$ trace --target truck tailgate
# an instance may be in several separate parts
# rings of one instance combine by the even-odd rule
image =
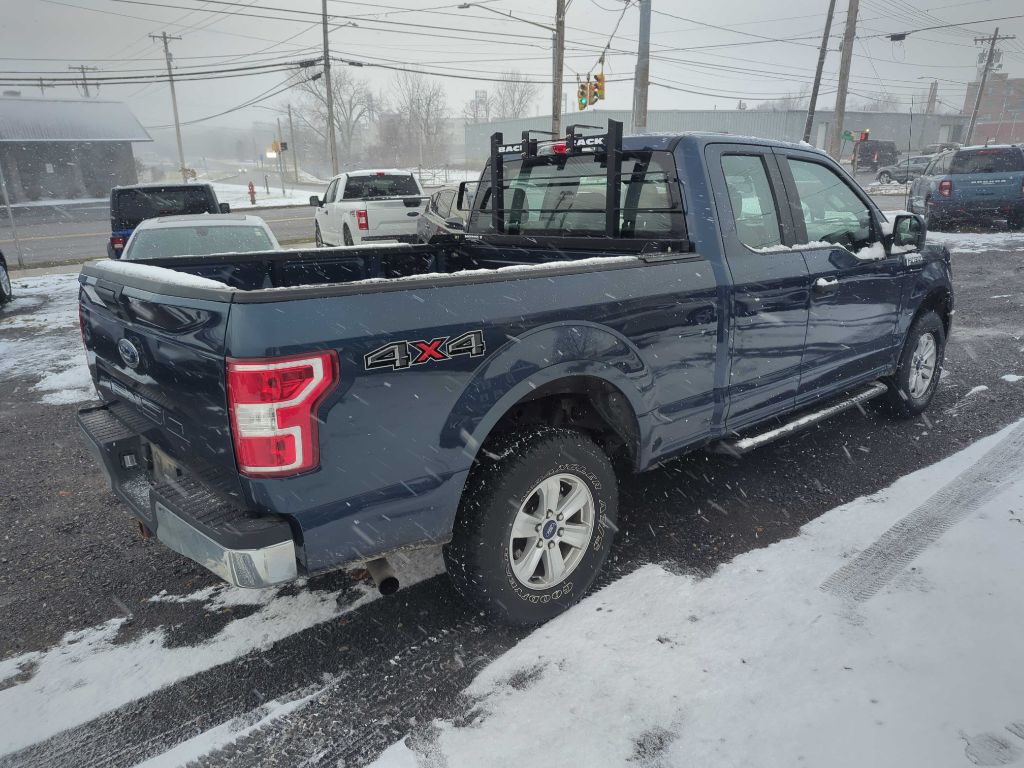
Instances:
[[[230,303],[162,295],[83,275],[80,297],[82,332],[90,368],[101,396],[106,402],[127,405],[146,419],[145,438],[177,463],[190,468],[221,492],[235,497],[239,495],[226,401],[224,366],[225,329]]]
[[[381,200],[367,200],[366,205],[368,224],[368,235],[381,235],[395,233],[415,233],[419,216],[425,209],[427,198],[414,198],[410,197]]]

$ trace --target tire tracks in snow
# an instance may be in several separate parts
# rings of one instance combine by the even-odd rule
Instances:
[[[870,599],[902,572],[912,561],[953,526],[975,513],[980,506],[997,494],[1013,479],[1012,468],[1020,465],[1024,450],[1024,421],[966,470],[953,478],[911,512],[896,523],[872,544],[827,578],[820,588],[837,596],[860,602]]]

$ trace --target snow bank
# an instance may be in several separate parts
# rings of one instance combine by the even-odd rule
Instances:
[[[978,253],[990,251],[1019,252],[1024,252],[1024,233],[997,232],[993,233],[949,233],[929,230],[927,237],[929,243],[939,242],[945,245],[952,251],[959,253]]]
[[[164,282],[176,286],[184,287],[233,290],[222,282],[166,268],[126,261],[103,259],[91,263],[91,264],[123,276]]]
[[[1024,422],[878,492],[838,508],[806,525],[797,537],[740,556],[703,580],[649,565],[593,595],[565,615],[538,630],[482,671],[466,691],[468,716],[427,724],[406,742],[394,745],[373,764],[376,768],[485,765],[494,768],[521,765],[524,742],[542,750],[545,764],[603,767],[633,765],[755,766],[759,768],[1002,765],[1024,756],[1024,667],[1018,663],[1024,610],[1024,523]],[[990,762],[993,753],[1009,759]]]

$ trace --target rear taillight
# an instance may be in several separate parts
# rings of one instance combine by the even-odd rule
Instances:
[[[111,246],[116,256],[120,256],[121,252],[122,252],[126,242],[126,238],[119,236],[112,236],[110,239]]]
[[[938,193],[944,197],[950,197],[953,190],[953,182],[949,179],[942,179],[938,185]]]
[[[366,209],[356,210],[356,218],[358,229],[363,231],[368,230],[368,213]]]
[[[293,475],[315,469],[319,464],[319,445],[317,411],[325,398],[339,381],[339,366],[337,352],[329,351],[293,357],[265,359],[228,359],[227,364],[227,391],[235,453],[240,473],[253,477]]]

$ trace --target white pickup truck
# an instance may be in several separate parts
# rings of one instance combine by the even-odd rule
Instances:
[[[317,247],[347,245],[378,241],[417,242],[417,220],[425,208],[427,200],[422,188],[412,173],[396,169],[352,171],[335,176],[329,184],[322,200],[316,196],[310,196],[310,204],[315,207],[315,240]]]

